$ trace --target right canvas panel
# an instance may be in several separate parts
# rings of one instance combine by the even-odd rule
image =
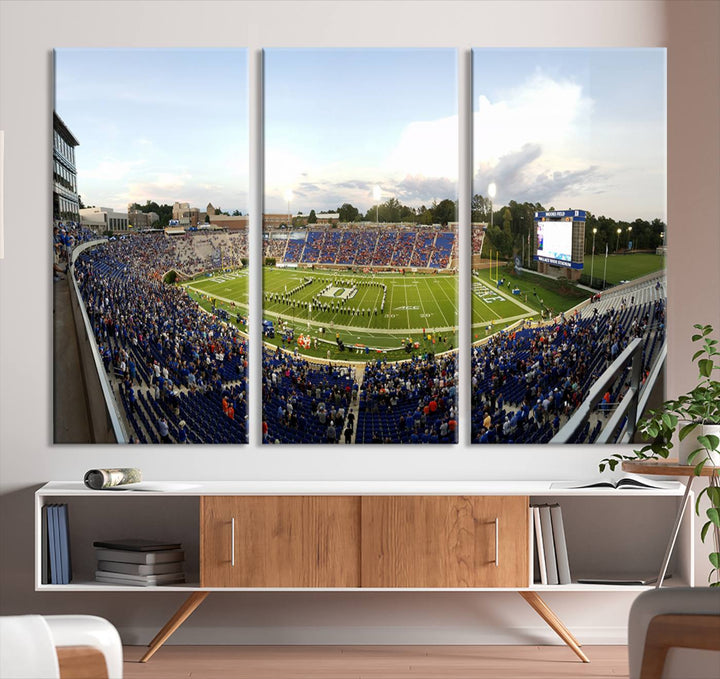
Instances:
[[[636,423],[655,396],[663,396],[666,349],[666,53],[664,49],[475,49],[473,57],[472,342],[472,443],[627,443],[634,440]]]

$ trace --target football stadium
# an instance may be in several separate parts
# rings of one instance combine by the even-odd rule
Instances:
[[[299,230],[267,229],[264,234],[263,311],[264,358],[263,367],[264,435],[266,442],[359,443],[450,443],[456,439],[456,362],[458,311],[456,275],[457,259],[457,224],[439,225],[347,223]]]
[[[265,232],[263,280],[263,441],[269,443],[453,443],[457,439],[458,263],[456,226],[346,225]],[[527,269],[503,257],[486,242],[486,225],[473,228],[471,430],[473,443],[618,442],[633,436],[627,402],[661,385],[665,348],[665,275],[663,253],[614,253],[603,261],[603,277],[594,288],[570,281],[568,275]],[[55,228],[55,249],[64,254],[75,249],[73,270],[101,361],[114,394],[127,442],[242,443],[247,441],[248,248],[246,231],[156,229],[107,239],[73,224]]]

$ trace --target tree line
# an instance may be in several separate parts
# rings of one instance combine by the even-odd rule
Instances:
[[[425,225],[438,224],[444,225],[457,220],[456,202],[447,198],[438,202],[434,201],[429,207],[424,205],[416,208],[401,204],[397,198],[391,198],[386,201],[369,209],[364,213],[350,203],[345,203],[335,210],[339,215],[340,223],[351,222],[409,223]]]

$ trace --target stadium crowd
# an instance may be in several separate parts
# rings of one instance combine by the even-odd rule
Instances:
[[[264,349],[263,354],[262,386],[263,420],[263,443],[337,443],[348,428],[352,437],[355,416],[352,407],[357,400],[357,385],[352,368],[346,365],[320,364],[310,362],[291,352],[278,348],[274,351]],[[345,435],[344,441],[349,442]]]
[[[59,280],[61,276],[67,273],[71,255],[75,247],[82,243],[97,239],[99,238],[95,232],[74,222],[56,222],[53,227],[53,266],[54,280]]]
[[[139,234],[120,240],[110,241],[81,253],[75,264],[75,273],[100,353],[107,372],[117,386],[133,441],[148,442],[242,443],[246,441],[246,402],[247,342],[234,327],[201,310],[183,289],[165,284],[160,277],[163,272],[176,267],[177,241],[160,234]],[[228,401],[232,408],[224,407],[223,400]]]
[[[357,443],[451,443],[456,441],[457,419],[457,353],[450,352],[439,356],[429,354],[406,361],[393,363],[382,360],[366,364],[359,397],[358,434],[356,439]]]
[[[643,370],[647,371],[664,336],[665,328],[665,303],[662,298],[652,302],[632,306],[624,302],[601,313],[597,308],[584,317],[576,313],[545,326],[500,332],[483,345],[474,347],[472,355],[472,441],[476,443],[544,443],[550,440],[584,400],[593,384],[634,337],[644,338]],[[598,405],[599,415],[607,416],[613,404],[619,401],[626,387],[627,374],[618,377],[606,396],[605,402]],[[598,420],[592,432],[587,427],[581,434],[592,442],[602,429]]]
[[[300,232],[284,233],[276,231],[264,239],[264,256],[279,259],[288,264],[328,264],[352,266],[371,266],[405,268],[410,267],[444,269],[451,265],[456,246],[456,235],[453,231],[423,230],[422,231],[394,226],[385,228],[365,227],[346,230],[330,228],[322,230],[309,230],[300,236]]]

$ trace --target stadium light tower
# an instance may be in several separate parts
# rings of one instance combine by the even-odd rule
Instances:
[[[287,202],[288,223],[286,227],[291,228],[291,222],[290,203],[293,197],[292,189],[287,189],[284,195]]]
[[[618,228],[617,231],[616,248],[616,252],[618,252],[619,248],[619,240],[622,228]]]
[[[631,250],[631,242],[632,226],[628,226],[628,249]]]
[[[491,228],[493,225],[493,203],[497,188],[495,182],[491,182],[488,186],[488,195],[490,199],[491,203]]]
[[[373,188],[373,198],[376,203],[376,222],[379,226],[379,204],[382,194],[381,188],[377,184]]]
[[[593,285],[594,264],[595,258],[595,241],[597,230],[597,228],[593,228],[592,254],[591,267],[591,288]]]

